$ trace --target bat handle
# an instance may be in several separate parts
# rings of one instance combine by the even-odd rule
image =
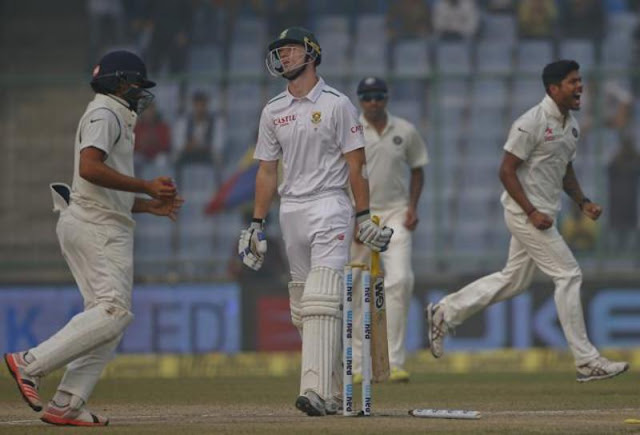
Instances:
[[[380,275],[380,253],[376,251],[372,251],[371,258],[371,276],[375,278]],[[371,219],[374,224],[380,225],[380,217],[374,214]]]

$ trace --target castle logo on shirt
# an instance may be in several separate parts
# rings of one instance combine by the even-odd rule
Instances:
[[[355,125],[350,128],[351,133],[357,134],[356,133],[362,134],[363,132],[363,126],[360,124],[356,125]]]
[[[291,114],[293,115],[288,115],[280,117],[275,118],[273,122],[275,126],[285,126],[290,124],[291,123],[295,122],[296,118],[296,114]]]
[[[311,117],[311,121],[313,124],[317,124],[321,122],[321,112],[315,111],[317,112],[312,112]]]
[[[403,140],[401,136],[394,136],[393,139],[393,143],[396,145],[400,145],[403,141]]]

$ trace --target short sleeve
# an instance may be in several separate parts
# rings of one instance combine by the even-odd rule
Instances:
[[[506,142],[504,146],[504,150],[514,155],[522,160],[527,160],[534,149],[536,144],[536,132],[532,125],[529,124],[520,120],[513,123]]]
[[[98,108],[85,116],[80,127],[80,150],[89,147],[94,147],[103,151],[109,156],[114,146],[121,136],[121,128],[120,123],[116,115],[111,110],[104,108]]]
[[[363,127],[358,118],[358,114],[356,109],[347,97],[341,97],[336,105],[334,114],[336,122],[336,142],[343,154],[347,153],[356,149],[364,147]]]
[[[274,128],[267,111],[265,107],[262,112],[259,127],[258,138],[254,155],[254,159],[269,161],[279,160],[281,156],[282,150],[280,145],[276,137]]]
[[[409,132],[408,142],[406,151],[407,157],[407,164],[412,169],[422,167],[428,164],[429,159],[426,145],[416,128],[412,126]]]

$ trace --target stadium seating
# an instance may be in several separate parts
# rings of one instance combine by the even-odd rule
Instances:
[[[551,41],[547,40],[528,40],[520,42],[517,48],[517,52],[516,71],[522,73],[526,73],[539,74],[541,66],[552,61],[553,57],[553,47]]]

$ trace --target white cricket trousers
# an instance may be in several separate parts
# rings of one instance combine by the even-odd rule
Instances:
[[[507,263],[502,271],[481,278],[458,291],[443,298],[440,303],[444,308],[444,318],[447,325],[454,328],[475,313],[494,303],[514,297],[527,289],[532,280],[536,266],[553,279],[555,286],[554,297],[558,315],[565,337],[572,352],[577,366],[585,364],[600,355],[588,338],[584,321],[580,293],[582,274],[578,264],[569,248],[555,226],[543,231],[535,228],[524,213],[515,214],[505,210],[504,214],[506,224],[512,236],[511,238]]]
[[[57,227],[57,233],[63,255],[72,273],[84,300],[84,310],[88,310],[101,303],[117,306],[129,312],[131,308],[131,297],[133,281],[133,228],[111,225],[97,225],[77,219],[69,208],[61,213]],[[105,366],[113,357],[117,346],[122,338],[122,333],[116,338],[92,350],[68,364],[66,371],[58,389],[78,396],[87,402]]]
[[[387,250],[380,255],[383,263],[385,287],[389,360],[391,367],[403,369],[406,361],[406,330],[409,306],[414,287],[414,274],[411,266],[412,234],[404,225],[407,209],[406,205],[387,210],[371,210],[372,215],[378,215],[381,220],[381,225],[391,227],[394,232]],[[358,271],[354,268],[354,331],[353,336],[354,372],[361,372],[362,326],[362,283]],[[353,241],[351,249],[351,262],[370,265],[371,251],[366,245]]]
[[[349,248],[354,226],[355,212],[348,196],[342,189],[319,194],[309,198],[299,199],[282,198],[280,209],[280,224],[290,267],[292,282],[305,282],[311,268],[320,267],[327,267],[335,270],[342,274],[345,265],[349,257]]]

